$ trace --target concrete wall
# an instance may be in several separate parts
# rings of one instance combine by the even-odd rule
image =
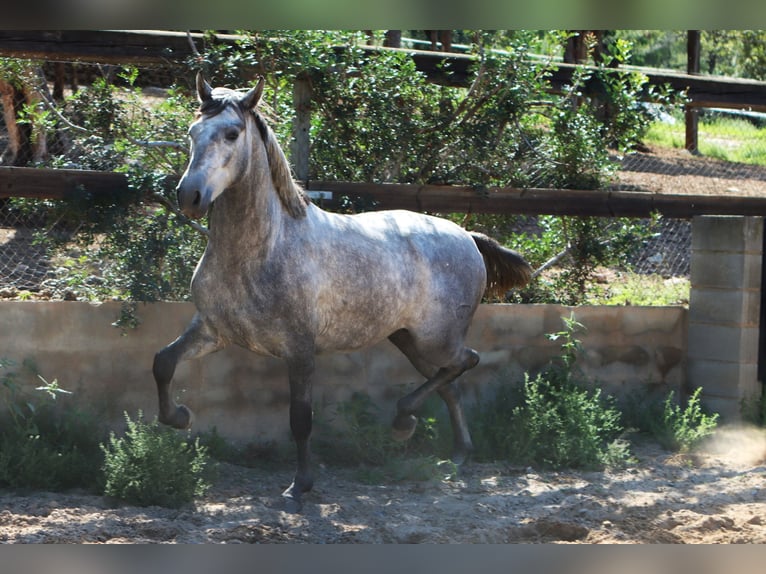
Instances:
[[[757,399],[761,394],[761,384],[758,380],[758,358],[763,232],[763,218],[749,217],[704,217],[694,217],[692,227],[691,292],[690,298],[688,368],[690,388],[703,387],[703,401],[708,407],[729,419],[739,417],[742,399]]]
[[[37,373],[53,381],[76,394],[61,401],[79,401],[102,412],[114,428],[122,428],[123,410],[134,416],[139,408],[150,418],[156,415],[155,385],[151,372],[153,354],[180,334],[195,311],[190,303],[160,303],[139,305],[140,326],[124,334],[111,325],[119,313],[119,303],[92,304],[76,302],[0,302],[0,358],[14,360],[21,383],[38,386]],[[481,305],[467,340],[482,356],[480,364],[461,378],[468,402],[497,383],[521,381],[525,371],[536,371],[559,353],[559,343],[548,340],[544,334],[563,330],[561,318],[572,313],[588,330],[579,336],[585,350],[579,365],[588,377],[600,381],[607,392],[619,393],[646,385],[679,390],[685,382],[686,310],[680,307],[579,307],[575,309],[553,305]],[[256,356],[235,346],[205,358],[180,364],[174,378],[176,395],[196,413],[195,429],[204,430],[215,425],[224,436],[245,440],[286,440],[289,436],[286,370],[280,361]],[[395,401],[408,389],[422,382],[419,375],[390,343],[384,342],[366,351],[318,358],[314,397],[318,408],[331,409],[333,404],[348,399],[356,391],[365,391],[378,400],[386,416],[393,413]],[[31,368],[23,367],[25,361],[34,363]]]

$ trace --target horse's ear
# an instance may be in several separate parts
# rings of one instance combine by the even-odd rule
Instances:
[[[247,92],[240,102],[243,109],[254,109],[260,100],[262,95],[265,82],[265,78],[260,77],[257,85]]]
[[[212,98],[212,87],[208,83],[201,72],[198,72],[196,76],[196,85],[198,98],[200,102],[206,102]]]

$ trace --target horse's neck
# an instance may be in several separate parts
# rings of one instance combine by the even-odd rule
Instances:
[[[227,190],[215,201],[210,216],[210,239],[219,256],[252,260],[261,257],[266,257],[273,248],[283,223],[284,211],[270,181],[263,181],[256,190],[244,184],[240,184]]]

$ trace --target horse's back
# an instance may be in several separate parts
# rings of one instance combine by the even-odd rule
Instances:
[[[484,291],[486,279],[483,259],[470,235],[456,225],[446,220],[406,211],[381,211],[349,216],[330,214],[319,215],[317,223],[321,223],[313,248],[320,254],[316,271],[323,278],[318,280],[316,305],[322,324],[327,347],[360,348],[372,340],[388,337],[394,330],[405,329],[432,337],[460,338],[465,331]]]
[[[477,288],[482,291],[485,275],[484,262],[470,234],[451,221],[441,218],[404,210],[389,210],[376,212],[367,212],[350,216],[340,216],[336,224],[338,232],[335,248],[339,251],[358,255],[360,251],[373,254],[377,263],[384,267],[394,267],[399,270],[417,270],[422,273],[416,279],[432,283],[429,287],[438,289],[443,284],[453,287],[452,283],[467,284],[476,287],[477,282],[482,284]]]

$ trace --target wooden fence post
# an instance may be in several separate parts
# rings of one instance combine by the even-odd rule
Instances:
[[[297,180],[305,184],[309,178],[310,129],[311,121],[311,102],[313,92],[310,79],[307,74],[301,73],[296,78],[293,91],[293,103],[296,113],[293,128],[293,140],[291,144],[291,156],[294,173]]]

